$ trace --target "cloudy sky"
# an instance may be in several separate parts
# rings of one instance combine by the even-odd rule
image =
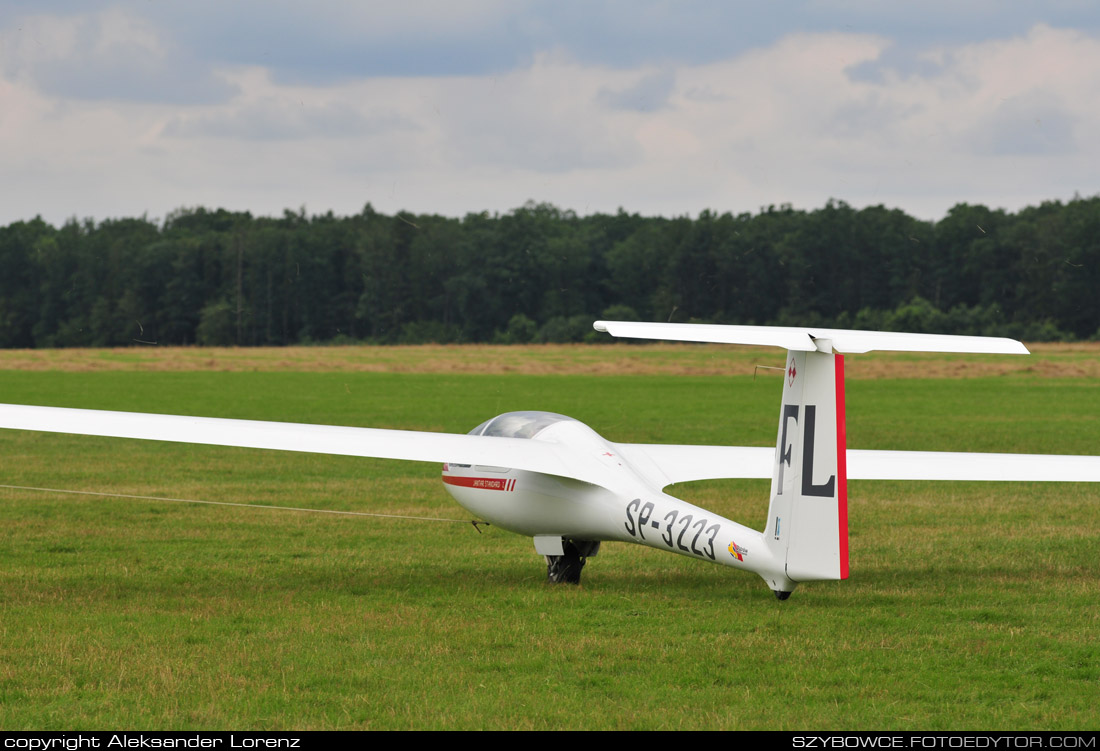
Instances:
[[[699,0],[438,0],[177,2],[4,0],[0,8],[0,224],[40,215],[55,224],[76,217],[162,216],[175,208],[200,205],[280,215],[285,208],[355,214],[368,202],[387,213],[403,210],[451,215],[516,208],[528,200],[547,201],[582,214],[619,208],[648,215],[694,215],[703,209],[749,213],[780,202],[811,210],[833,197],[858,206],[881,203],[932,220],[962,200],[1010,209],[1100,192],[1100,7],[1090,0],[889,3],[869,0],[811,0],[767,3]]]

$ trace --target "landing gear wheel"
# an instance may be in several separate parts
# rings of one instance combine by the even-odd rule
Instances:
[[[547,581],[553,583],[560,583],[579,584],[582,570],[588,558],[597,555],[600,548],[600,542],[589,540],[577,540],[562,538],[562,545],[563,555],[546,555],[547,569]]]
[[[576,547],[570,542],[565,542],[563,555],[551,555],[545,556],[547,563],[547,581],[553,583],[560,583],[579,584],[582,570],[586,562],[586,558],[582,557]]]

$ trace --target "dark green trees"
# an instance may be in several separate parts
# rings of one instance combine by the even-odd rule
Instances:
[[[144,218],[68,223],[57,229],[38,219],[0,227],[0,347],[166,344],[275,345],[308,342],[574,341],[589,338],[592,319],[634,315],[645,320],[828,325],[1014,336],[1032,339],[1100,336],[1100,197],[1026,208],[1016,214],[961,203],[935,224],[879,206],[857,210],[838,200],[810,213],[783,206],[737,215],[704,211],[697,217],[649,218],[624,212],[581,217],[547,204],[529,203],[504,215],[472,214],[461,219],[401,212],[389,217],[368,206],[354,217],[308,216],[302,210],[274,218],[200,208],[175,211],[159,226]]]

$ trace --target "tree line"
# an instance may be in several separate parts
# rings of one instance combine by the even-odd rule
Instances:
[[[809,325],[964,334],[1005,335],[1034,341],[1100,338],[1100,196],[1026,208],[1016,213],[959,203],[939,222],[922,221],[895,209],[874,206],[858,210],[838,200],[812,211],[770,206],[752,215],[704,211],[696,217],[645,217],[624,212],[581,216],[548,204],[529,203],[505,214],[470,214],[462,218],[377,212],[368,204],[358,215],[342,217],[287,211],[278,218],[202,208],[178,210],[159,223],[144,218],[70,221],[57,228],[38,218],[0,227],[0,347],[115,346],[137,344],[271,345],[354,342],[384,343],[578,341],[597,337],[590,324],[597,318],[749,324]]]

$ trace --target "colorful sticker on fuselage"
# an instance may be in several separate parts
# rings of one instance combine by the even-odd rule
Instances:
[[[483,478],[471,477],[443,476],[444,483],[459,486],[490,490],[512,491],[515,487],[516,480],[504,478]]]

